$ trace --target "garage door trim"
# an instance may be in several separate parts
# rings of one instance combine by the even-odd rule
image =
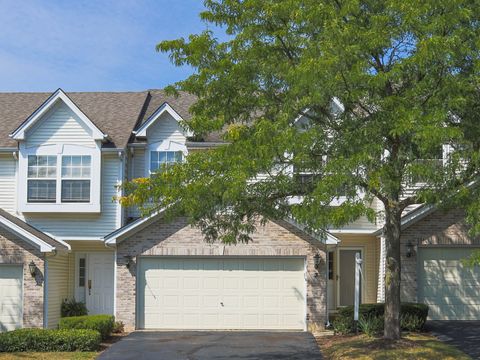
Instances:
[[[19,318],[20,318],[19,328],[23,328],[24,305],[24,269],[23,264],[19,263],[0,263],[0,268],[5,267],[18,267],[20,270],[20,275],[21,273],[20,280],[21,285],[20,288],[20,314]]]
[[[303,286],[303,290],[305,297],[303,304],[303,331],[307,331],[308,313],[308,305],[307,262],[307,255],[287,255],[283,256],[269,255],[226,255],[228,256],[220,255],[140,255],[137,256],[135,276],[135,328],[140,330],[139,323],[140,325],[141,308],[139,298],[141,285],[139,280],[142,278],[141,271],[141,263],[142,259],[152,259],[156,258],[161,259],[216,259],[220,260],[229,259],[298,259],[303,261],[303,273],[304,277]]]

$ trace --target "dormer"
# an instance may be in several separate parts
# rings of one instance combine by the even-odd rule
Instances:
[[[101,209],[100,199],[101,173],[101,145],[108,138],[88,117],[60,88],[54,93],[9,136],[19,142],[17,207],[18,211],[24,213],[41,213],[45,212],[54,213],[99,213]]]
[[[180,161],[187,155],[188,151],[186,145],[186,140],[191,134],[182,124],[184,120],[174,108],[165,102],[152,113],[133,133],[137,140],[145,144],[145,176],[149,176],[153,172],[157,170],[164,164],[168,164]]]

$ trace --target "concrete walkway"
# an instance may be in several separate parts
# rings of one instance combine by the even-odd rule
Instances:
[[[445,343],[455,346],[470,356],[474,359],[480,359],[480,321],[428,321],[425,328]]]
[[[320,360],[322,357],[314,338],[310,333],[302,332],[210,332],[181,331],[176,332],[146,331],[138,331],[131,334],[114,344],[97,358],[101,360],[113,359],[118,360],[218,360],[222,359],[237,360],[298,360],[303,359]]]

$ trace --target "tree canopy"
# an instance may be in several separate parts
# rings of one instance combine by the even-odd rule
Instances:
[[[207,239],[227,242],[246,241],[260,219],[291,217],[313,230],[338,227],[364,216],[373,221],[385,221],[387,248],[386,320],[394,324],[385,330],[388,338],[399,337],[400,235],[400,215],[408,205],[426,202],[446,204],[458,199],[469,208],[469,219],[476,231],[480,204],[474,183],[479,173],[480,129],[478,115],[480,106],[479,83],[480,8],[477,0],[378,1],[338,0],[222,0],[206,0],[202,19],[226,32],[228,39],[221,41],[210,31],[175,40],[160,42],[157,50],[169,53],[174,64],[194,67],[194,74],[169,88],[171,92],[184,91],[197,95],[198,100],[191,109],[193,118],[185,125],[196,134],[197,140],[212,132],[224,132],[225,145],[207,151],[191,153],[184,162],[145,179],[139,179],[127,184],[123,205],[143,205],[145,212],[166,207],[171,215],[184,214],[205,233]],[[385,210],[379,214],[370,205],[375,198],[383,203]],[[336,206],[331,203],[340,196],[344,201]]]

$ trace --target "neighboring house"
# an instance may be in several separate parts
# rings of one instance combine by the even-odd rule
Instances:
[[[123,209],[112,197],[122,194],[118,187],[123,181],[147,176],[164,163],[179,161],[189,153],[218,145],[221,139],[214,137],[195,142],[192,136],[180,127],[180,121],[189,119],[189,107],[196,99],[186,93],[177,98],[166,96],[162,90],[118,93],[68,93],[58,90],[53,93],[0,93],[0,331],[23,327],[55,327],[59,321],[61,300],[73,298],[85,302],[90,314],[112,313],[129,328],[152,329],[270,329],[319,330],[328,320],[328,313],[353,302],[353,259],[359,251],[364,261],[361,289],[362,303],[383,301],[384,243],[381,232],[382,222],[372,223],[363,218],[341,229],[330,229],[326,237],[308,233],[292,221],[273,220],[257,230],[250,244],[229,245],[205,243],[200,231],[189,226],[183,218],[167,223],[160,212],[142,219],[135,209]],[[466,236],[461,213],[456,210],[446,214],[421,205],[404,216],[405,234],[402,241],[404,298],[413,301],[425,301],[431,305],[433,318],[480,319],[480,289],[471,271],[462,267],[458,260],[466,256],[477,243]],[[375,202],[371,205],[380,212],[382,204]]]

